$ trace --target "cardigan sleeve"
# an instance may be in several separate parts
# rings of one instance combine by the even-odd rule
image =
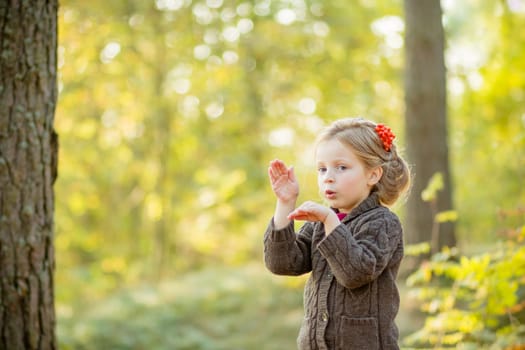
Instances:
[[[352,233],[349,227],[343,224],[336,227],[332,233],[326,237],[319,243],[318,248],[321,253],[327,260],[334,275],[340,284],[350,289],[357,288],[369,283],[378,278],[389,264],[392,257],[402,243],[402,229],[398,218],[393,213],[389,215],[381,215],[370,219]]]
[[[273,273],[280,275],[289,275],[294,276],[303,274],[311,271],[312,267],[311,260],[311,241],[313,228],[311,223],[305,223],[296,235],[293,221],[287,226],[279,230],[275,229],[274,223],[272,218],[268,226],[264,236],[264,259],[266,267]]]

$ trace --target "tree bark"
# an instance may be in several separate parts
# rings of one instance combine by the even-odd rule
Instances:
[[[53,241],[54,235],[54,197],[53,186],[57,172],[57,136],[53,128],[53,123],[57,96],[56,81],[57,24],[58,0],[34,0],[30,1],[10,0],[0,0],[0,205],[0,349],[56,349],[53,275],[55,262]]]
[[[430,204],[422,201],[421,194],[433,174],[439,172],[443,174],[445,189],[438,194],[436,206],[438,212],[452,209],[452,187],[450,173],[448,150],[446,81],[446,69],[444,59],[444,32],[442,22],[442,12],[439,0],[404,0],[406,23],[405,46],[406,50],[405,85],[407,157],[413,168],[415,175],[411,194],[407,204],[406,227],[407,243],[430,241],[434,217]],[[439,230],[438,249],[444,246],[454,246],[456,243],[453,223],[441,224]]]

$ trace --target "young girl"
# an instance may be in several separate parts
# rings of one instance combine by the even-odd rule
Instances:
[[[394,203],[409,186],[410,174],[406,162],[401,158],[392,142],[394,135],[388,127],[359,118],[349,118],[336,121],[321,133],[316,144],[315,158],[317,165],[319,190],[328,207],[309,200],[296,208],[299,186],[292,167],[288,167],[280,160],[271,160],[268,172],[272,188],[277,198],[275,213],[264,235],[264,257],[267,268],[273,273],[283,275],[299,275],[312,272],[304,292],[305,316],[297,339],[298,349],[340,349],[351,350],[398,349],[398,330],[394,322],[399,306],[399,296],[395,281],[403,253],[402,227],[397,216],[386,207]],[[293,220],[307,221],[296,235]]]

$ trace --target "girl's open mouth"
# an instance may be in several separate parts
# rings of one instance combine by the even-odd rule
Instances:
[[[334,199],[336,195],[336,192],[330,190],[326,190],[325,193],[325,197],[328,199]]]

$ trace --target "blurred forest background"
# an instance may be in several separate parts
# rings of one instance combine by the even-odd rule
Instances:
[[[278,157],[295,166],[302,188],[301,199],[318,199],[310,145],[321,127],[337,117],[360,115],[390,125],[398,136],[397,145],[404,146],[403,58],[404,36],[403,2],[396,0],[323,1],[319,0],[241,1],[217,0],[154,0],[100,1],[61,0],[59,15],[59,95],[55,123],[60,139],[59,174],[56,184],[56,270],[55,291],[60,349],[293,349],[302,317],[302,289],[305,278],[273,277],[262,264],[262,234],[273,212],[274,200],[265,174],[269,160]],[[417,273],[401,280],[402,306],[398,319],[405,347],[429,346],[506,346],[519,343],[525,337],[522,294],[525,274],[524,226],[525,184],[525,0],[442,1],[446,39],[449,139],[458,246],[441,252],[425,262]],[[425,245],[407,249],[410,255],[426,250]],[[403,203],[393,209],[403,217]]]

